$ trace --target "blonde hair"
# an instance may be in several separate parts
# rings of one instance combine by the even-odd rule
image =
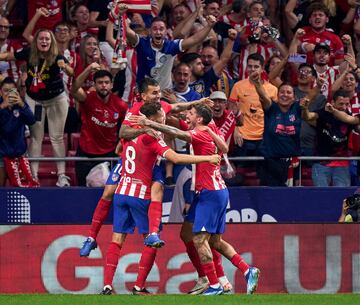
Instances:
[[[41,54],[37,47],[37,40],[40,33],[45,32],[49,33],[51,41],[50,47],[49,49],[43,56],[45,59],[46,65],[50,67],[50,66],[54,64],[59,53],[58,47],[53,32],[47,29],[39,29],[35,34],[30,49],[30,54],[29,63],[33,66],[38,66],[40,62]]]
[[[335,16],[336,14],[336,4],[334,0],[322,0],[323,4],[327,7],[329,11],[331,16]]]

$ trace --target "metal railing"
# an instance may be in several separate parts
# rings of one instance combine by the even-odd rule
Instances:
[[[119,158],[117,157],[98,157],[94,158],[82,157],[29,157],[28,160],[31,161],[50,162],[63,161],[67,162],[68,161],[110,161],[112,166],[114,162],[117,162]],[[356,161],[360,160],[360,156],[343,157],[307,156],[299,156],[299,186],[301,186],[302,174],[302,162],[305,161],[346,161],[351,161],[355,160]],[[229,161],[261,161],[265,158],[261,156],[248,156],[246,157],[229,157]]]

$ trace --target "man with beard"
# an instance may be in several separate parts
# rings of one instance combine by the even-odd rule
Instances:
[[[81,125],[79,145],[76,156],[93,158],[98,157],[116,157],[115,150],[118,140],[118,130],[120,125],[124,119],[127,108],[127,104],[115,95],[111,93],[113,77],[109,71],[104,70],[100,70],[100,66],[96,63],[91,63],[78,78],[78,82],[74,83],[72,90],[72,94],[77,101],[81,103]],[[86,182],[86,177],[92,167],[93,167],[101,161],[88,161],[84,162],[76,162],[76,173],[79,186],[85,186]],[[94,77],[94,81],[95,91],[89,92],[85,92],[81,87],[83,83],[91,72],[95,72]]]
[[[233,29],[229,29],[228,34],[229,38],[226,46],[224,49],[220,58],[213,56],[210,58],[209,54],[204,51],[203,54],[204,61],[202,61],[202,56],[196,53],[188,53],[181,57],[181,61],[188,64],[191,68],[192,72],[190,87],[196,91],[203,96],[208,96],[210,93],[210,89],[220,78],[222,73],[228,62],[231,58],[232,51],[235,39],[237,35],[237,31]]]

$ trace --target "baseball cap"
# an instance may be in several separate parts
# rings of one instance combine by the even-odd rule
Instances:
[[[330,46],[327,44],[323,42],[319,43],[318,42],[315,46],[315,47],[313,51],[314,53],[318,51],[319,50],[323,49],[328,51],[330,54],[331,49],[330,51]]]
[[[220,91],[215,91],[211,93],[209,97],[211,99],[216,99],[227,100],[227,98],[224,92]]]

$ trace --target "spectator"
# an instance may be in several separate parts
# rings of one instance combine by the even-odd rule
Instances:
[[[240,110],[244,117],[243,125],[235,129],[234,136],[235,145],[233,155],[236,156],[259,156],[259,147],[263,137],[264,129],[264,112],[254,84],[250,78],[239,81],[235,84],[231,92],[229,100],[229,108],[235,111],[236,114]],[[264,58],[259,54],[250,54],[247,60],[247,70],[249,75],[255,72],[262,74],[264,65]],[[277,101],[277,88],[269,83],[268,81],[262,80],[264,90],[271,100]]]
[[[190,87],[201,95],[206,96],[210,95],[210,88],[218,81],[220,76],[227,64],[231,57],[232,50],[237,33],[234,29],[230,29],[228,42],[219,60],[216,60],[216,58],[212,59],[214,65],[212,66],[208,65],[208,60],[205,60],[207,67],[207,72],[201,59],[201,55],[194,53],[187,53],[182,56],[181,61],[190,65],[192,72]]]
[[[288,177],[288,172],[291,157],[299,156],[301,152],[300,147],[301,110],[299,101],[295,101],[294,89],[290,84],[284,83],[280,85],[276,102],[269,98],[261,82],[261,75],[256,71],[250,74],[250,79],[255,85],[256,90],[264,112],[264,133],[261,148],[261,152],[265,159],[262,163],[260,174],[260,184],[266,186],[286,186],[286,182]]]
[[[0,159],[2,158],[5,165],[8,178],[12,187],[35,187],[40,185],[32,176],[28,160],[24,156],[27,146],[25,136],[25,125],[31,125],[35,123],[35,118],[28,104],[22,100],[16,88],[14,80],[7,76],[2,82],[0,86],[0,93],[1,97],[0,102]],[[5,181],[4,173],[2,173],[0,183],[2,187]]]
[[[8,19],[5,17],[0,17],[0,53],[10,52],[14,52],[22,48],[22,45],[9,38],[10,30],[11,26]],[[0,61],[0,70],[1,78],[4,78],[8,76],[14,79],[15,83],[19,79],[20,73],[20,62],[12,61]]]
[[[360,222],[360,196],[358,191],[357,189],[354,194],[344,199],[342,205],[342,209],[340,217],[338,221],[343,223],[346,222]]]
[[[81,73],[73,85],[72,92],[74,97],[82,104],[81,113],[81,125],[79,146],[77,152],[77,156],[92,158],[99,157],[116,157],[115,150],[118,140],[118,132],[120,125],[124,119],[127,108],[127,105],[119,98],[111,92],[113,78],[110,72],[106,70],[100,70],[100,65],[96,63],[92,63]],[[76,173],[79,186],[85,186],[86,182],[86,177],[92,167],[101,162],[97,161],[88,161],[84,162],[76,162]],[[86,93],[81,87],[84,82],[93,71],[94,73],[94,83],[95,91]]]
[[[104,0],[100,1],[96,0],[88,0],[88,6],[90,13],[89,26],[99,28],[98,36],[100,49],[104,55],[108,65],[109,67],[112,63],[113,49],[106,40],[106,28],[108,21],[109,8],[108,7],[112,0]]]
[[[316,127],[317,136],[316,155],[321,156],[346,157],[349,155],[348,146],[348,141],[349,135],[353,128],[353,125],[359,124],[359,118],[346,114],[350,106],[350,98],[347,92],[338,89],[334,94],[331,104],[329,102],[325,108],[314,112],[309,112],[308,107],[308,103],[303,103],[303,118]],[[315,186],[330,186],[332,182],[332,186],[350,186],[350,182],[349,161],[334,160],[330,161],[315,162],[312,167],[312,179]]]
[[[330,31],[326,29],[326,25],[329,20],[329,11],[327,7],[320,3],[315,2],[308,8],[308,12],[310,27],[304,27],[305,34],[298,39],[299,49],[301,53],[307,54],[307,62],[313,65],[314,59],[313,53],[316,43],[325,43],[329,45],[330,49],[330,65],[339,65],[343,61],[344,55],[344,49],[343,44],[339,36]]]
[[[175,55],[203,41],[206,37],[214,25],[216,21],[215,17],[210,16],[207,18],[208,24],[204,29],[185,39],[172,41],[165,38],[166,34],[166,23],[160,18],[153,18],[150,29],[150,36],[143,38],[138,35],[128,27],[126,27],[126,36],[129,41],[137,50],[138,61],[137,84],[146,76],[152,77],[159,81],[161,89],[171,88],[171,70]],[[122,14],[126,11],[126,7],[119,12]]]
[[[71,20],[76,26],[76,30],[77,34],[73,42],[73,44],[72,49],[76,51],[79,49],[82,40],[85,36],[90,34],[96,36],[97,36],[98,32],[98,27],[94,28],[90,27],[89,10],[85,5],[80,2],[71,8],[70,12],[71,16]]]
[[[65,58],[59,54],[59,52],[54,35],[50,30],[39,30],[36,33],[30,47],[26,49],[21,49],[14,53],[0,53],[0,60],[27,60],[26,99],[38,120],[35,124],[30,127],[30,132],[31,140],[29,148],[29,154],[33,157],[40,157],[44,132],[45,116],[48,120],[49,134],[55,157],[65,157],[64,132],[64,127],[68,110],[68,104],[61,75],[62,71],[69,75],[73,75],[73,71],[67,63]],[[65,174],[65,161],[58,161],[57,166],[58,180],[56,185],[61,187],[65,186],[69,186],[69,179]],[[34,177],[37,179],[39,162],[32,162],[31,166]]]

